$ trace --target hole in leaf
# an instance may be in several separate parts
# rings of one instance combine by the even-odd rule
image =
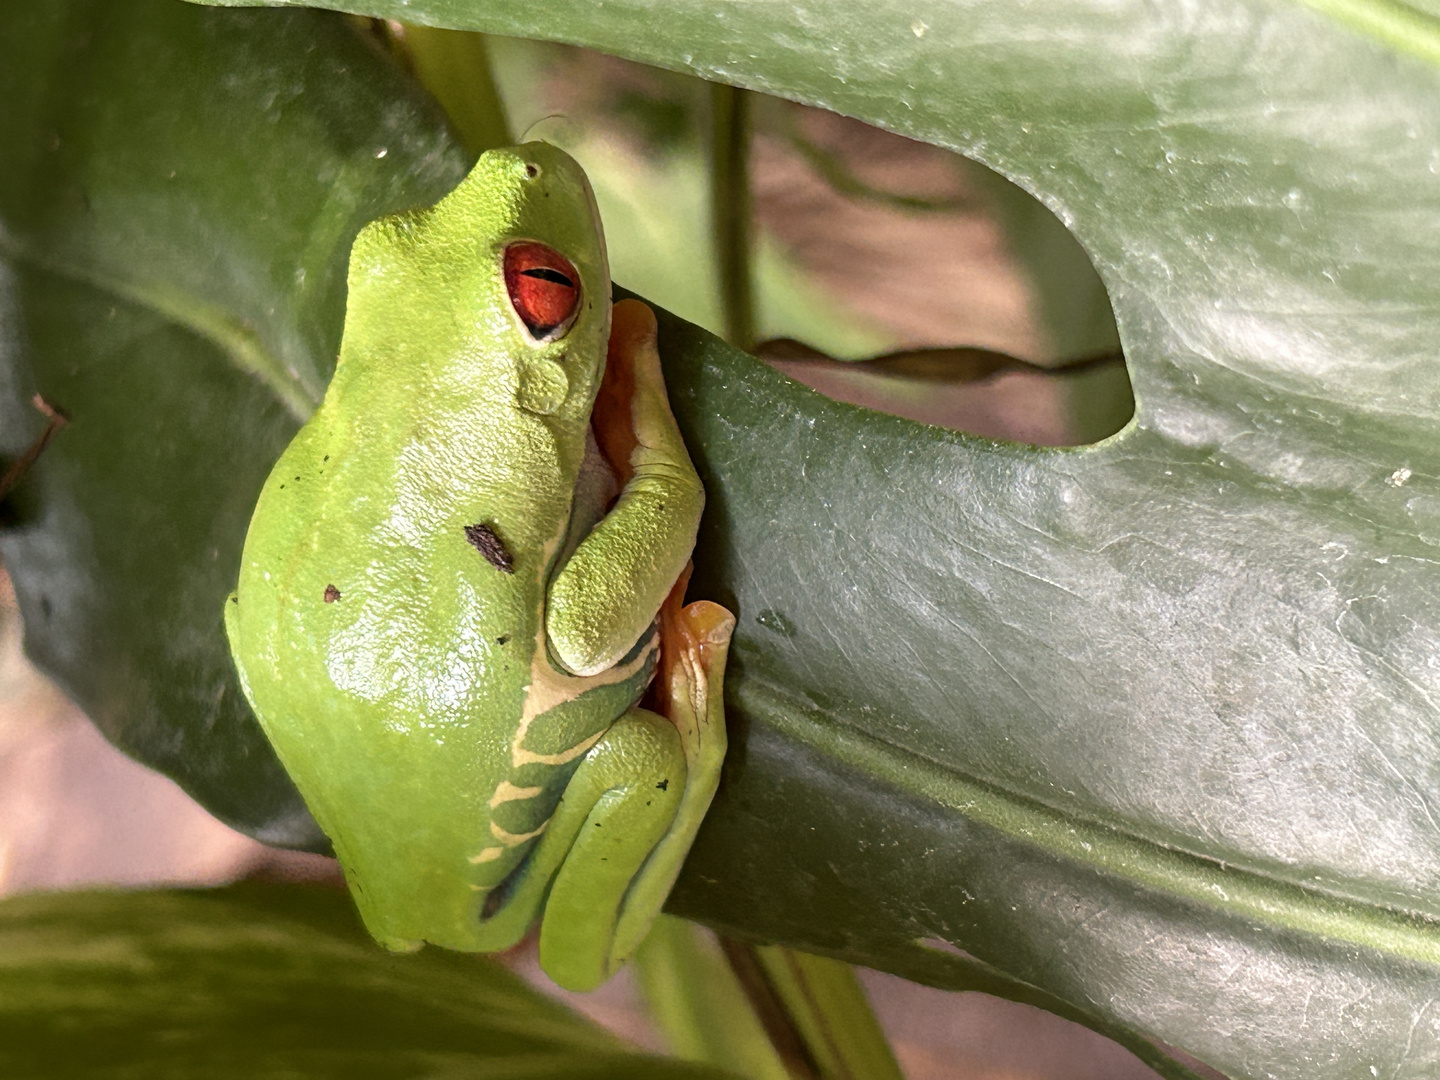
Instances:
[[[737,104],[699,80],[572,48],[510,39],[489,39],[490,59],[499,92],[515,130],[559,113],[569,121],[545,135],[575,156],[588,171],[603,216],[614,281],[717,333],[748,324],[746,347],[788,375],[836,399],[983,436],[1048,445],[1086,445],[1118,432],[1134,414],[1134,399],[1108,295],[1087,254],[1054,214],[1020,188],[974,160],[831,113],[747,93],[737,119],[749,136],[728,143],[718,134]],[[723,243],[711,223],[723,217],[712,176],[749,176],[729,206],[749,229],[751,320],[726,319]],[[726,153],[749,155],[742,169],[724,168]]]
[[[897,136],[835,114],[762,100],[757,107],[751,171],[757,233],[776,242],[801,269],[806,285],[835,300],[856,329],[850,338],[819,349],[799,319],[791,332],[771,333],[754,350],[782,372],[837,400],[983,436],[1054,446],[1089,444],[1118,432],[1135,412],[1133,394],[1107,294],[1087,255],[1061,222],[1034,198],[984,166],[953,152]]]

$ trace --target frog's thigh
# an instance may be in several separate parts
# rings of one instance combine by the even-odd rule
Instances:
[[[636,707],[621,717],[590,752],[567,786],[557,817],[573,830],[578,816],[584,814],[545,903],[540,936],[540,960],[549,977],[568,989],[585,990],[600,985],[627,957],[615,954],[615,928],[623,913],[628,924],[638,917],[648,924],[665,898],[662,890],[653,904],[655,911],[644,913],[626,909],[627,894],[636,877],[672,869],[645,864],[652,851],[670,829],[682,799],[686,778],[686,761],[681,739],[673,724],[654,713]]]

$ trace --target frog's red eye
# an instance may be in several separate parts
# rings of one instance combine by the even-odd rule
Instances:
[[[573,321],[579,308],[579,276],[570,261],[553,249],[537,242],[518,242],[507,247],[504,254],[504,277],[510,300],[517,314],[533,336],[540,340],[552,340],[561,336]]]

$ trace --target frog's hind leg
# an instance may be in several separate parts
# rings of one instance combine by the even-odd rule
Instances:
[[[537,856],[547,847],[567,846],[544,907],[540,936],[540,963],[555,982],[571,990],[591,990],[607,979],[625,958],[616,955],[616,930],[626,913],[628,897],[664,841],[683,802],[687,773],[685,757],[678,732],[664,717],[636,707],[615,722],[572,777],[548,830]]]
[[[567,820],[560,833],[575,833],[545,905],[540,938],[540,962],[552,979],[569,989],[592,989],[610,977],[641,943],[667,897],[716,790],[726,745],[722,690],[723,668],[735,619],[724,608],[704,601],[680,609],[688,570],[675,585],[662,613],[662,663],[654,697],[669,717],[634,708],[613,725],[572,779],[550,829],[560,828],[562,811],[585,821]]]

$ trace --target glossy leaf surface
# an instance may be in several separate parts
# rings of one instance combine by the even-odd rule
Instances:
[[[31,1078],[311,1078],[348,1077],[498,1080],[723,1080],[732,1073],[628,1052],[620,1042],[536,991],[494,961],[435,950],[404,956],[385,953],[365,935],[344,893],[326,888],[252,884],[218,891],[54,894],[17,897],[0,904],[0,1073]]]
[[[1110,290],[1137,393],[1137,423],[1095,449],[1044,452],[967,438],[826,402],[688,326],[666,320],[662,342],[676,408],[711,494],[693,588],[740,613],[729,699],[734,743],[725,783],[671,907],[741,932],[833,953],[940,984],[986,989],[1055,1009],[1145,1049],[1139,1030],[1181,1046],[1237,1077],[1429,1077],[1440,1067],[1440,848],[1440,714],[1440,462],[1435,235],[1440,235],[1440,76],[1425,60],[1305,8],[1272,0],[1095,4],[1070,0],[793,5],[686,0],[550,3],[421,1],[365,5],[366,13],[576,42],[800,98],[972,154],[1038,194],[1084,241]],[[47,455],[32,489],[37,525],[5,541],[33,635],[49,588],[122,595],[135,581],[74,554],[107,550],[87,479],[133,445],[136,415],[184,416],[203,401],[256,437],[223,444],[227,476],[184,470],[201,491],[224,492],[228,516],[194,516],[195,491],[164,485],[131,535],[151,537],[171,513],[188,523],[173,557],[213,530],[233,561],[247,504],[287,428],[287,381],[246,382],[242,349],[216,350],[112,268],[135,261],[95,259],[57,277],[40,255],[92,211],[57,180],[76,170],[44,173],[53,115],[99,125],[105,111],[60,86],[0,129],[19,162],[0,203],[25,329],[6,338],[50,397],[92,392],[70,365],[93,356],[134,365],[126,393],[157,355],[133,342],[181,339],[169,392],[217,379],[180,408],[141,389],[109,438]],[[319,72],[310,93],[258,99],[272,136],[326,93],[410,132],[422,106],[350,58]],[[274,314],[240,288],[217,304],[280,354],[294,340],[321,376],[338,327],[338,301],[292,310],[274,285]],[[418,201],[459,173],[441,142],[396,139],[351,149],[386,195]],[[197,793],[257,830],[273,827],[284,783],[218,747]],[[115,736],[164,731],[183,752],[138,751],[178,772],[202,758],[205,713],[191,701],[112,714],[78,694]],[[294,269],[306,250],[335,272],[352,228],[383,205],[345,202],[332,231],[299,252],[277,240],[272,267]],[[218,622],[199,599],[162,636],[217,661]],[[273,169],[258,187],[285,208],[328,193],[304,168]],[[99,677],[111,663],[85,634],[53,633],[48,647]],[[292,16],[258,13],[226,25],[225,49]],[[243,239],[267,220],[219,197],[215,214]],[[188,297],[205,278],[164,254],[162,280]],[[261,69],[287,72],[295,57],[268,44]],[[126,613],[176,610],[162,588]],[[37,56],[37,30],[2,47]],[[58,44],[39,64],[76,68]],[[225,556],[210,584],[223,597]]]

